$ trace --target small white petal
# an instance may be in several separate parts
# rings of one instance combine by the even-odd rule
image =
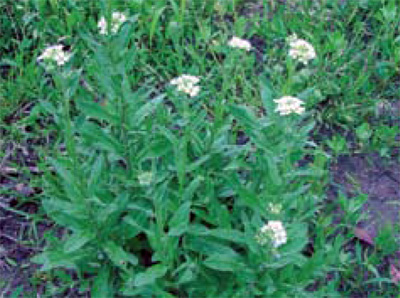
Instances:
[[[303,101],[295,97],[289,96],[285,96],[281,98],[272,100],[277,104],[277,106],[275,110],[277,112],[281,114],[279,115],[288,115],[292,113],[302,114],[305,110],[303,106],[302,105],[304,104]]]
[[[244,49],[242,50],[250,51],[252,47],[251,46],[250,42],[246,40],[238,38],[239,37],[233,37],[228,41],[228,45],[233,48]]]

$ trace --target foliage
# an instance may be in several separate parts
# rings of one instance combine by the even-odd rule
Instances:
[[[380,248],[369,260],[358,249],[350,253],[346,248],[366,197],[362,195],[349,198],[340,194],[337,205],[325,202],[330,156],[322,150],[329,148],[333,159],[352,150],[345,136],[337,133],[321,145],[311,138],[323,128],[341,129],[354,135],[355,151],[375,150],[388,157],[397,143],[398,128],[384,121],[372,122],[382,105],[399,96],[396,78],[400,61],[398,6],[395,0],[333,1],[295,1],[285,4],[278,1],[171,0],[49,1],[45,0],[7,1],[1,3],[0,61],[0,122],[10,139],[29,138],[30,134],[20,132],[19,127],[30,127],[33,136],[52,136],[54,150],[42,152],[39,167],[44,173],[43,180],[32,181],[43,188],[41,200],[45,214],[63,230],[62,237],[49,232],[45,251],[33,259],[42,266],[33,281],[38,284],[45,282],[48,296],[63,295],[70,287],[94,297],[115,296],[196,297],[286,297],[330,296],[360,288],[364,285],[362,271],[367,269],[376,275],[368,283],[379,284],[379,294],[392,285],[376,268],[380,259],[393,252],[394,242],[386,249],[381,243],[392,231],[387,231],[377,240]],[[256,241],[260,229],[271,220],[282,222],[287,232],[287,243],[277,247]],[[288,37],[294,34],[307,41],[316,52],[307,64],[290,57]],[[177,90],[170,80],[185,74],[199,77],[199,93],[190,98]],[[50,67],[38,59],[45,49],[56,44],[71,55],[60,65]],[[306,113],[297,107],[298,114],[282,115],[276,112],[278,99],[290,96],[305,104]],[[111,31],[99,33],[98,20],[111,21],[114,12],[121,12],[128,18],[114,35]],[[10,127],[6,116],[14,115],[27,103],[34,103],[28,117],[18,115],[18,126]],[[251,51],[230,47],[229,40],[236,36],[249,40]],[[338,204],[343,212],[340,225],[334,225]]]
[[[49,161],[57,174],[48,173],[45,180],[46,198],[43,202],[46,213],[60,225],[68,229],[68,234],[61,242],[55,239],[51,248],[35,259],[43,265],[43,269],[68,268],[76,270],[80,276],[93,275],[92,292],[130,295],[182,295],[212,297],[219,293],[226,296],[239,295],[259,296],[296,294],[336,265],[340,254],[340,239],[328,251],[324,241],[315,244],[316,254],[309,258],[302,254],[309,240],[308,228],[318,207],[319,195],[309,191],[309,180],[319,178],[319,169],[297,168],[294,164],[303,157],[310,145],[306,137],[313,126],[308,120],[289,115],[286,119],[272,112],[272,90],[262,81],[261,94],[267,114],[259,117],[249,107],[225,102],[207,90],[207,81],[202,81],[203,92],[198,98],[192,99],[167,86],[166,93],[147,86],[135,88],[135,80],[129,74],[130,67],[135,64],[135,49],[126,37],[135,27],[125,26],[119,35],[93,47],[93,56],[86,60],[87,72],[68,70],[54,74],[54,82],[61,96],[43,105],[54,115],[66,144],[67,151]],[[264,247],[256,243],[255,236],[263,224],[272,218],[283,221],[288,231],[288,243],[275,253],[273,247]],[[99,90],[97,102],[92,94],[78,84],[82,79]],[[272,204],[281,204],[283,213],[275,214],[268,208]],[[239,137],[242,133],[249,137],[247,144],[240,143]],[[327,238],[323,231],[317,231],[318,237]],[[321,267],[320,258],[330,258]],[[133,57],[128,65],[126,57]],[[96,43],[89,38],[92,46]]]

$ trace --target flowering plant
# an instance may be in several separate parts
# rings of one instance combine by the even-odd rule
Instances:
[[[93,297],[134,296],[171,297],[172,293],[177,296],[200,297],[226,296],[261,297],[307,294],[306,288],[331,269],[338,262],[340,244],[327,251],[325,242],[312,239],[326,239],[330,235],[324,229],[310,230],[321,198],[319,178],[321,170],[318,166],[297,167],[312,145],[308,138],[314,123],[307,118],[302,100],[288,96],[276,99],[276,94],[295,94],[272,85],[265,71],[256,76],[249,66],[254,65],[254,54],[248,41],[232,38],[228,44],[233,50],[223,47],[224,54],[205,65],[201,59],[184,60],[189,51],[178,55],[180,61],[164,67],[176,53],[172,52],[166,58],[150,51],[160,38],[154,30],[137,42],[136,24],[128,23],[115,38],[84,37],[89,49],[80,69],[52,73],[57,101],[45,105],[54,118],[66,150],[55,157],[45,159],[54,171],[46,173],[44,180],[43,206],[47,215],[66,231],[61,238],[51,238],[47,249],[34,258],[44,272],[67,269],[84,278],[77,280],[79,287],[86,288]],[[100,21],[100,34],[107,32],[116,33],[125,18],[115,14],[118,25],[110,28]],[[170,39],[172,49],[183,42],[177,31]],[[263,104],[260,110],[249,107],[248,98]],[[308,257],[304,252],[309,244],[319,253]],[[320,268],[318,260],[329,256],[328,266]],[[178,30],[174,24],[163,29]],[[152,20],[153,26],[157,21],[157,13]]]
[[[59,67],[63,65],[69,61],[71,57],[71,54],[63,50],[63,45],[54,45],[45,49],[43,52],[37,59],[38,62],[52,63],[56,63]]]
[[[111,18],[110,24],[108,24],[106,19],[103,15],[100,20],[99,19],[98,26],[100,34],[105,35],[108,33],[108,29],[110,25],[110,32],[113,34],[118,33],[119,29],[124,22],[126,22],[127,18],[123,13],[119,12],[113,12]]]
[[[316,53],[314,47],[308,42],[302,39],[298,39],[296,35],[293,35],[288,38],[289,42],[290,49],[289,50],[289,56],[298,61],[306,65],[308,64],[310,60],[312,60],[316,58]]]
[[[97,294],[138,296],[145,295],[167,295],[172,284],[176,292],[211,298],[219,291],[231,296],[237,287],[243,295],[276,295],[297,293],[299,284],[305,285],[322,272],[312,258],[308,259],[302,253],[308,240],[306,223],[290,219],[301,209],[301,204],[314,204],[315,198],[308,195],[305,184],[309,177],[300,173],[305,169],[297,169],[295,164],[304,153],[310,125],[294,128],[300,119],[291,118],[293,129],[289,132],[274,112],[260,117],[242,105],[215,103],[215,110],[225,108],[226,117],[220,118],[218,125],[209,119],[200,100],[187,105],[185,99],[179,96],[169,98],[163,93],[149,98],[155,92],[126,88],[123,83],[103,86],[103,79],[108,77],[113,54],[107,55],[105,48],[99,47],[91,63],[92,69],[100,79],[88,83],[100,86],[108,100],[106,105],[99,105],[89,96],[75,96],[85,90],[69,88],[82,74],[65,74],[56,81],[65,94],[75,98],[78,115],[73,117],[65,106],[58,118],[67,129],[64,136],[67,144],[67,154],[50,161],[57,174],[46,178],[47,198],[43,202],[47,214],[60,225],[68,229],[69,235],[62,241],[55,241],[53,247],[35,258],[43,266],[43,271],[62,267],[71,268],[82,274],[89,273],[93,276],[91,292]],[[184,74],[170,83],[185,92],[199,83],[199,78]],[[289,286],[279,280],[280,273],[290,269],[299,278]],[[267,106],[274,104],[271,93],[265,85],[260,94]],[[237,142],[238,131],[231,128],[234,122],[249,139],[247,145]],[[119,69],[114,79],[128,77],[124,69]],[[222,274],[228,278],[216,282]],[[248,281],[242,284],[243,277]]]
[[[242,49],[246,51],[250,51],[252,47],[251,46],[250,42],[249,41],[233,36],[228,42],[228,46],[235,48]]]
[[[172,80],[171,80],[170,84],[172,85],[176,85],[177,86],[177,90],[183,92],[187,94],[191,97],[197,96],[201,88],[197,85],[200,80],[198,77],[189,75],[182,75],[178,77]]]

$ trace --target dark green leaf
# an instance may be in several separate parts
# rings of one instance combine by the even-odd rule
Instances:
[[[87,142],[89,142],[93,146],[97,146],[97,147],[118,155],[121,155],[123,151],[123,147],[121,143],[110,134],[103,129],[91,122],[86,122],[81,129],[81,134]]]
[[[83,247],[84,245],[92,240],[96,237],[96,235],[90,231],[83,231],[81,232],[76,232],[71,236],[69,238],[65,243],[64,245],[64,249],[67,253],[76,251]]]
[[[113,297],[113,290],[112,283],[111,281],[109,268],[105,267],[102,267],[99,273],[95,279],[91,291],[91,296],[92,298],[96,298]]]
[[[128,262],[133,265],[137,265],[138,264],[138,260],[136,256],[127,252],[119,245],[112,241],[107,241],[103,246],[104,251],[113,263],[115,265],[119,267],[125,267],[126,263]]]
[[[210,256],[204,261],[204,265],[212,269],[219,271],[228,271],[233,272],[238,270],[244,266],[244,264],[239,260],[241,259],[237,256],[228,255],[220,254],[214,254]]]
[[[146,285],[153,284],[156,280],[157,279],[163,277],[166,273],[168,269],[167,267],[161,264],[156,264],[158,265],[154,265],[148,269],[144,272],[137,274],[134,281],[134,285],[138,287]]]
[[[81,101],[77,101],[79,109],[87,116],[91,117],[92,118],[100,120],[104,120],[110,123],[111,124],[117,125],[118,123],[118,118],[117,116],[112,114],[106,107],[97,102],[92,102],[80,100]]]
[[[163,102],[164,95],[162,95],[158,97],[152,100],[151,100],[139,108],[139,110],[131,111],[129,113],[129,118],[130,124],[132,127],[136,127],[140,125],[143,121],[148,116],[155,111],[159,104]]]
[[[183,234],[187,230],[189,221],[189,217],[191,202],[185,202],[184,204],[180,206],[173,216],[169,222],[169,226],[170,230],[169,229],[168,235],[173,236],[179,236]]]

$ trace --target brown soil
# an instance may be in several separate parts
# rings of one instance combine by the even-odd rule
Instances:
[[[387,224],[392,225],[399,223],[400,201],[400,162],[398,153],[394,154],[392,159],[383,158],[375,154],[357,154],[345,156],[341,156],[331,169],[335,186],[331,192],[330,197],[335,196],[339,190],[340,190],[350,198],[359,195],[360,193],[368,195],[368,199],[362,209],[366,219],[361,222],[361,225],[372,238],[376,237],[381,229]]]
[[[29,235],[31,223],[27,218],[6,210],[0,210],[0,291],[0,296],[5,296],[6,297],[11,294],[13,290],[22,287],[22,293],[27,293],[33,290],[29,282],[29,278],[37,267],[28,261],[37,251],[34,243],[38,241],[31,235]]]
[[[39,193],[40,189],[31,187],[29,176],[37,174],[39,170],[36,168],[37,158],[33,144],[27,143],[18,145],[13,143],[3,144],[0,148],[5,154],[0,161],[0,297],[7,297],[16,290],[20,288],[24,294],[34,291],[29,281],[34,272],[37,267],[29,261],[31,257],[40,251],[41,239],[45,230],[48,229],[44,224],[35,222],[34,219],[38,212],[38,205],[35,199],[35,195]]]

